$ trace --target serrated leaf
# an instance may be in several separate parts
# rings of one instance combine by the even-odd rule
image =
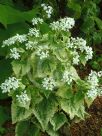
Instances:
[[[58,132],[57,132],[53,130],[53,126],[49,123],[47,129],[48,130],[46,130],[49,135],[50,136],[59,136]]]
[[[69,115],[70,119],[74,119],[75,115],[76,116],[81,119],[84,119],[86,112],[85,113],[85,108],[82,100],[82,102],[74,103],[77,101],[74,102],[73,98],[72,100],[61,99],[60,101],[61,105],[61,108]]]
[[[56,131],[62,127],[67,121],[67,119],[64,113],[56,113],[53,117],[53,119],[52,117],[50,121],[53,127],[54,131]]]
[[[69,100],[63,99],[60,100],[61,107],[70,117],[72,120],[74,118],[76,110],[75,112],[75,109],[73,107],[73,103]]]
[[[57,109],[57,105],[55,96],[51,96],[50,94],[50,97],[48,99],[44,98],[40,103],[34,106],[34,108],[33,112],[35,116],[38,120],[40,123],[42,127],[43,131],[45,131],[48,125],[49,120],[50,122],[51,116],[52,118]]]
[[[13,124],[17,122],[22,121],[25,119],[26,119],[31,116],[32,112],[32,109],[28,109],[28,110],[24,108],[17,106],[13,101],[11,106],[12,114],[12,120]]]

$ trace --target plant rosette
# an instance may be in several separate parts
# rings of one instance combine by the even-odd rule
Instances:
[[[46,132],[51,136],[55,136],[59,135],[58,130],[66,123],[68,123],[68,117],[72,120],[80,120],[84,119],[88,115],[85,110],[85,103],[89,106],[98,95],[99,97],[102,93],[102,88],[100,84],[102,73],[102,71],[98,72],[92,71],[83,81],[78,74],[74,66],[82,64],[85,65],[88,60],[92,59],[93,53],[92,48],[87,45],[85,39],[78,37],[72,37],[70,30],[74,27],[75,23],[75,19],[68,17],[62,18],[57,21],[52,22],[48,24],[45,20],[39,17],[32,19],[32,28],[30,28],[27,34],[23,34],[21,35],[17,34],[4,41],[2,47],[7,49],[7,58],[10,58],[12,61],[12,67],[13,71],[12,75],[1,84],[2,93],[8,93],[9,96],[12,97],[12,122],[17,123],[16,130],[16,136],[20,136],[25,135],[25,129],[26,131],[26,135],[31,136],[31,134],[38,136],[41,131]],[[42,5],[43,9],[48,13],[48,18],[50,17],[52,12],[52,8],[47,5],[47,8],[43,3]]]

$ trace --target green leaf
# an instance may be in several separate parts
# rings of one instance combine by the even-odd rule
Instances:
[[[74,119],[75,116],[76,118],[76,116],[81,119],[84,119],[85,115],[86,114],[84,105],[83,100],[82,100],[78,102],[75,101],[74,98],[70,100],[64,99],[62,99],[60,100],[61,108],[69,115],[70,119]]]
[[[12,103],[11,107],[12,113],[12,120],[13,124],[17,122],[22,121],[25,119],[26,119],[31,116],[32,112],[32,109],[28,109],[22,108],[18,106],[13,102]]]
[[[85,66],[87,61],[85,58],[85,55],[83,54],[80,55],[80,60],[83,65]]]
[[[57,132],[53,130],[53,126],[49,123],[47,129],[48,130],[46,130],[49,135],[50,136],[59,136],[58,132]]]
[[[60,47],[56,48],[53,52],[55,56],[56,54],[56,58],[62,62],[65,62],[70,61],[70,53],[69,55],[65,48],[58,48]]]
[[[29,61],[25,61],[21,63],[22,70],[21,75],[23,76],[27,74],[30,70],[30,65]]]
[[[73,104],[70,100],[62,99],[60,101],[61,107],[70,117],[70,119],[73,119],[75,115],[75,111],[76,112],[74,108],[73,109]]]
[[[67,119],[64,113],[56,113],[50,121],[52,125],[54,130],[56,131],[62,127],[67,121]]]
[[[44,22],[44,23],[40,25],[40,31],[43,33],[41,34],[48,33],[50,29],[50,28],[48,24]]]
[[[80,27],[82,32],[86,33],[84,34],[89,34],[89,33],[94,31],[94,25],[95,27],[94,19],[91,17],[86,17],[81,27]]]
[[[90,107],[94,100],[90,98],[87,98],[86,96],[85,101],[87,105],[89,109],[89,107]]]
[[[9,6],[0,4],[0,11],[3,11],[1,12],[0,13],[0,21],[6,28],[8,23],[9,24],[10,24],[24,21],[24,19],[22,15],[21,16],[21,12]]]
[[[13,70],[14,72],[17,77],[26,75],[30,70],[30,65],[29,61],[21,61],[23,62],[18,61],[14,61],[12,62]]]
[[[63,98],[69,99],[73,96],[72,89],[72,88],[66,85],[62,85],[64,86],[61,86],[58,90],[56,94],[60,97]]]
[[[19,77],[21,69],[21,65],[19,61],[13,61],[12,63],[12,67],[14,72],[17,77]]]
[[[29,121],[23,121],[18,123],[17,123],[15,132],[15,136],[26,136],[24,135],[29,136],[38,136],[40,131],[39,128],[38,128],[33,124]]]
[[[71,12],[73,15],[73,17],[78,19],[79,17],[80,19],[81,13],[81,8],[80,4],[72,1],[69,1],[67,5],[68,5],[68,8],[72,10]]]
[[[31,109],[32,107],[32,110],[35,105],[40,103],[43,99],[43,98],[39,92],[41,91],[37,88],[31,87],[33,88],[29,88],[31,95]]]
[[[12,6],[4,5],[0,4],[0,11],[3,11],[1,12],[0,13],[0,23],[2,23],[6,28],[8,24],[19,23],[17,22],[31,21],[32,18],[37,14],[38,10],[38,8],[33,9],[29,11],[22,12],[16,9],[11,7]]]
[[[102,20],[100,18],[96,17],[94,17],[94,19],[99,29],[102,30]]]
[[[48,125],[49,120],[50,122],[51,116],[52,118],[57,109],[57,105],[55,96],[51,96],[51,94],[48,99],[44,98],[40,103],[35,105],[33,112],[35,116],[38,120],[40,123],[42,127],[43,131],[45,131]]]
[[[93,40],[95,44],[101,44],[102,40],[102,30],[100,31],[94,32],[93,36]]]
[[[23,16],[26,21],[31,21],[32,19],[32,18],[36,17],[36,15],[38,12],[38,7],[34,8],[33,9],[28,11],[22,12],[22,18]]]
[[[49,58],[51,59],[40,60],[42,61],[39,60],[37,71],[38,75],[36,76],[40,77],[44,77],[48,75],[52,75],[53,72],[56,68],[56,64],[53,58]],[[53,61],[50,61],[51,60]]]
[[[70,72],[73,76],[73,79],[76,81],[80,79],[80,78],[76,70],[72,65],[70,68]]]

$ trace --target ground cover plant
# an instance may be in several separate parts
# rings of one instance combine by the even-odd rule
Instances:
[[[83,10],[77,11],[72,12],[73,8],[71,8],[75,6],[80,7],[81,1],[76,6],[76,1],[71,1],[67,3],[67,0],[60,8],[61,1],[53,1],[50,3],[43,3],[39,1],[35,7],[29,11],[27,6],[24,10],[21,5],[20,9],[23,11],[18,11],[18,6],[15,12],[12,8],[8,8],[7,12],[10,10],[17,14],[18,14],[16,18],[13,22],[7,18],[1,18],[1,22],[7,30],[7,34],[5,38],[5,31],[2,29],[3,34],[1,38],[2,43],[1,44],[1,73],[2,77],[0,83],[1,81],[1,91],[0,95],[2,99],[7,98],[7,92],[10,98],[12,96],[12,122],[17,123],[15,135],[20,136],[25,135],[25,130],[27,135],[38,135],[42,132],[46,132],[52,136],[60,134],[60,128],[64,125],[69,125],[71,121],[76,122],[84,119],[89,116],[85,109],[86,105],[89,107],[97,96],[101,96],[102,92],[102,86],[101,88],[102,78],[101,80],[102,72],[99,63],[95,64],[96,60],[92,61],[92,57],[96,58],[96,50],[91,46],[93,41],[94,33],[89,30],[89,25],[87,27],[89,32],[85,32],[82,27],[77,27],[77,19],[84,19],[84,17],[80,16],[82,11],[88,12],[88,9],[87,1],[83,4],[87,5]],[[93,69],[94,67],[97,71],[92,70],[83,77],[80,77],[78,65],[83,68],[86,67],[87,60]],[[101,21],[98,17],[94,22],[93,28],[97,31],[97,36],[101,31],[100,25]],[[76,36],[75,31],[80,28],[80,33],[78,32],[79,36],[80,37]],[[60,14],[60,9],[64,6],[66,7],[66,12],[64,9]],[[56,5],[59,5],[58,11],[55,10]],[[101,62],[101,57],[102,56],[98,57],[98,61]],[[99,31],[94,23],[96,22],[98,26]],[[69,9],[70,16],[66,14]],[[3,4],[0,9],[5,9]],[[4,122],[9,119],[4,117]],[[14,6],[13,2],[11,1],[10,5]],[[17,2],[18,5],[24,2]],[[1,127],[1,134],[4,131]],[[96,0],[92,4],[97,4]],[[1,106],[1,116],[3,111]],[[90,13],[91,19],[93,14]],[[5,60],[4,56],[6,56],[7,61]],[[83,21],[87,25],[86,20]],[[3,69],[4,65],[7,68]],[[98,14],[93,15],[97,17]],[[16,30],[14,29],[17,24]],[[24,18],[21,20],[22,16]],[[7,24],[9,26],[7,29]],[[93,13],[93,9],[91,12]]]

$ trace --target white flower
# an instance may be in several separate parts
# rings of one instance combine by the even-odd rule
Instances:
[[[97,96],[97,89],[93,88],[95,89],[88,90],[87,95],[89,98],[95,99]]]
[[[54,30],[58,30],[69,31],[69,29],[74,28],[72,27],[76,24],[75,23],[74,19],[69,17],[64,17],[66,18],[61,19],[58,21],[51,23],[50,25],[53,31]]]
[[[17,48],[10,49],[11,52],[10,53],[10,58],[19,59],[20,57],[20,55],[18,51],[17,52]]]
[[[53,77],[47,77],[43,79],[42,86],[47,90],[51,90],[51,91],[55,88],[56,84],[55,79],[54,81]]]
[[[36,41],[27,41],[29,42],[25,44],[26,48],[26,50],[31,50],[35,48],[33,47],[39,43]]]
[[[47,4],[41,4],[41,7],[43,7],[43,9],[46,13],[48,18],[50,18],[52,14],[53,10],[53,8]]]
[[[30,28],[29,31],[28,35],[31,36],[39,37],[40,33],[39,35],[39,30],[38,30],[35,28]]]
[[[98,96],[102,96],[102,87],[101,87],[99,88],[98,89]]]
[[[9,46],[15,44],[15,39],[13,37],[8,39],[4,41],[3,42],[2,48],[3,47],[7,46],[5,45]]]
[[[86,41],[83,39],[78,37],[76,38],[70,37],[72,38],[68,39],[68,48],[72,48],[75,49],[79,48],[81,51],[82,53],[86,48]]]
[[[73,64],[78,65],[80,60],[79,61],[80,56],[79,56],[78,52],[74,51],[73,53],[72,51],[73,57]]]
[[[26,41],[27,41],[27,35],[23,34],[23,35],[16,34],[14,37],[16,42],[18,42],[22,43]]]
[[[102,71],[99,71],[98,73],[98,77],[102,77]]]
[[[73,76],[72,73],[68,72],[69,71],[64,71],[63,76],[63,77],[62,81],[68,84],[69,86],[71,84],[73,80]]]
[[[15,44],[17,42],[23,43],[23,42],[27,41],[27,37],[24,33],[23,35],[16,34],[16,35],[4,41],[3,40],[3,44],[2,47],[9,46]]]
[[[72,38],[68,38],[67,47],[73,49],[75,52],[77,50],[83,52],[81,53],[85,53],[85,58],[87,62],[90,58],[91,60],[93,56],[93,52],[91,47],[87,46],[86,45],[86,41],[83,39],[78,37],[76,38],[70,37]]]
[[[36,56],[37,54],[40,58],[41,59],[47,58],[49,55],[49,53],[48,46],[39,46],[36,51]]]
[[[35,25],[39,24],[37,23],[42,24],[43,23],[43,19],[41,18],[33,18],[32,20],[32,24]]]
[[[19,86],[19,80],[14,77],[8,77],[10,78],[6,79],[4,83],[2,83],[0,87],[1,87],[2,91],[2,93],[6,93],[11,91],[12,90],[16,90]]]
[[[17,101],[25,106],[30,100],[26,92],[26,90],[23,92],[21,92],[21,95],[16,95]]]
[[[99,82],[98,77],[98,73],[94,71],[91,70],[91,72],[88,77],[88,81],[90,84],[91,89],[89,91],[88,89],[87,96],[89,97],[93,99],[93,98],[97,97],[98,93],[98,88],[99,90],[98,85]]]
[[[87,46],[86,46],[85,50],[86,52],[86,56],[85,57],[87,61],[90,59],[92,59],[93,55],[93,51],[91,47]]]
[[[88,81],[91,85],[93,89],[95,87],[98,86],[98,82],[99,82],[98,78],[98,74],[94,71],[91,70],[91,72],[88,77]]]

